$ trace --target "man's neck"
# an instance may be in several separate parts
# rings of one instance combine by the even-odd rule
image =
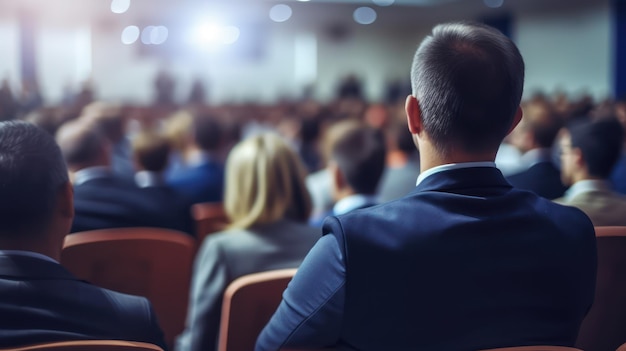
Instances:
[[[447,164],[453,164],[473,162],[494,162],[497,151],[491,152],[472,154],[460,151],[458,149],[445,154],[440,152],[430,145],[420,145],[420,171],[422,172],[435,167]]]

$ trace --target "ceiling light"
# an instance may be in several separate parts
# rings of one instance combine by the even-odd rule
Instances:
[[[358,23],[360,24],[367,25],[371,24],[376,21],[377,15],[377,14],[375,10],[369,7],[359,7],[354,11],[353,16],[354,20]]]
[[[111,12],[119,14],[124,13],[129,9],[130,5],[130,0],[112,0],[111,5]]]
[[[395,1],[396,0],[373,0],[374,3],[379,6],[388,6],[392,5]]]
[[[292,9],[288,5],[282,4],[278,4],[271,7],[269,15],[271,20],[277,22],[284,22],[288,20],[292,15]]]
[[[132,44],[138,40],[140,33],[140,29],[136,26],[128,26],[122,31],[121,38],[122,43],[128,45]]]

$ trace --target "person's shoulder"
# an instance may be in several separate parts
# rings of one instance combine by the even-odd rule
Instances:
[[[588,215],[584,211],[568,202],[563,204],[539,197],[538,202],[540,205],[537,210],[548,217],[557,226],[563,229],[564,232],[573,235],[587,235],[594,234],[594,227],[592,222]]]

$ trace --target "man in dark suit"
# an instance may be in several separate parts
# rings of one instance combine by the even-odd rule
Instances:
[[[474,350],[523,345],[574,345],[580,324],[594,299],[596,261],[594,229],[588,217],[578,209],[558,205],[531,192],[515,189],[504,178],[493,162],[503,137],[521,120],[520,101],[523,87],[524,63],[516,45],[496,29],[478,24],[454,23],[437,26],[418,48],[412,68],[413,95],[407,97],[406,108],[409,129],[419,147],[422,172],[413,191],[401,199],[325,220],[323,236],[308,254],[283,296],[283,301],[257,341],[256,351],[285,348],[337,346],[341,349],[374,350]]]
[[[69,168],[73,173],[75,218],[70,232],[78,232],[97,229],[129,227],[161,227],[170,228],[171,224],[164,221],[165,213],[170,210],[167,204],[155,203],[142,192],[133,182],[114,175],[111,169],[111,158],[110,145],[92,124],[79,120],[63,125],[58,132],[56,138]]]
[[[523,153],[520,159],[520,169],[506,179],[516,188],[528,190],[548,199],[554,199],[563,195],[566,189],[561,180],[560,172],[553,161],[552,148],[557,134],[562,126],[561,120],[546,101],[534,101],[524,105],[524,118],[511,135],[510,141]]]
[[[1,122],[0,127],[0,233],[0,323],[0,348],[21,346],[45,342],[98,339],[114,339],[147,342],[165,347],[163,337],[150,304],[145,298],[122,294],[96,287],[74,277],[58,263],[65,235],[69,232],[74,215],[72,189],[61,153],[52,136],[33,125],[22,122]]]
[[[166,182],[177,191],[193,202],[191,203],[214,202],[222,201],[224,177],[224,168],[221,162],[217,157],[217,153],[221,144],[221,131],[220,124],[211,116],[198,115],[194,117],[193,132],[193,144],[186,157],[186,166],[173,170],[167,177]]]

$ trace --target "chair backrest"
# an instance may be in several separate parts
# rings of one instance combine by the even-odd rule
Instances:
[[[84,340],[82,341],[70,341],[60,342],[42,343],[28,346],[4,349],[0,349],[0,351],[163,351],[163,349],[156,345],[141,342],[110,340]]]
[[[167,229],[155,228],[118,228],[89,231],[71,234],[66,237],[60,263],[79,278],[108,289],[124,293],[146,297],[151,301],[168,345],[173,345],[174,338],[184,329],[192,267],[196,244],[194,239],[185,233]]]
[[[282,294],[295,273],[297,269],[284,269],[247,275],[237,279],[230,284],[224,294],[221,319],[218,351],[248,351],[253,350],[257,338],[263,328],[267,323],[277,308],[282,298]]]
[[[537,346],[524,346],[510,347],[482,350],[483,351],[583,351],[576,348],[570,347],[558,346],[542,345]]]
[[[595,298],[593,305],[583,322],[579,332],[576,346],[585,350],[596,351],[614,351],[621,345],[626,342],[626,227],[595,227],[596,233],[598,257],[598,267]]]
[[[192,205],[191,210],[193,219],[194,219],[196,231],[196,236],[198,241],[198,245],[201,245],[206,236],[211,233],[223,230],[228,223],[228,218],[226,214],[222,203],[218,202],[211,203],[210,201],[206,203],[199,203]]]

